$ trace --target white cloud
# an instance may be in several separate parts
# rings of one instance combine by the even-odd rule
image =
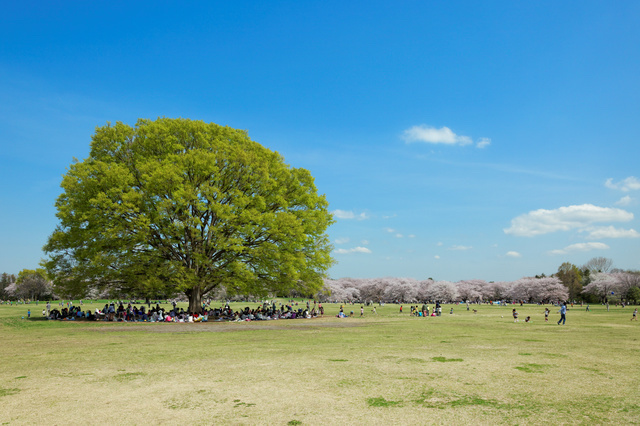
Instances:
[[[518,252],[514,251],[510,251],[506,253],[506,256],[508,257],[519,258],[523,256]]]
[[[369,218],[368,216],[365,212],[358,214],[356,214],[352,211],[346,211],[337,209],[332,212],[333,215],[338,219],[351,219],[364,220]]]
[[[450,248],[449,249],[449,250],[460,251],[465,251],[470,250],[474,247],[470,246],[467,246],[455,245]]]
[[[597,222],[625,222],[633,219],[633,214],[621,209],[600,207],[589,204],[561,207],[554,210],[539,209],[519,216],[511,220],[511,227],[503,230],[507,234],[511,234],[517,236],[533,236],[545,234],[558,231],[568,231],[574,229],[583,229]]]
[[[592,239],[615,238],[640,238],[640,233],[632,229],[626,229],[616,228],[613,226],[606,227],[599,227],[589,228],[585,230],[589,232],[587,238]]]
[[[548,253],[556,255],[561,254],[567,254],[571,252],[582,251],[601,250],[605,250],[610,248],[609,246],[603,243],[597,242],[590,242],[586,243],[579,243],[568,246],[563,249],[559,250],[553,250]]]
[[[417,237],[413,234],[410,234],[406,237],[410,238],[414,238]]]
[[[368,253],[366,254],[372,253],[371,250],[365,247],[353,247],[355,248],[347,249],[338,249],[333,252],[336,254],[342,254],[361,253]]]
[[[391,233],[397,232],[396,231],[396,230],[392,228],[385,228],[385,231]]]
[[[403,234],[398,233],[394,236],[397,238],[403,238]]]
[[[628,195],[623,197],[614,204],[621,206],[626,206],[630,205],[633,201],[633,199],[629,196]]]
[[[436,259],[440,259],[440,256],[439,255],[435,255],[434,258]]]
[[[335,241],[336,244],[345,244],[349,242],[350,240],[350,238],[346,237],[340,237],[342,238],[337,238]]]
[[[613,183],[613,178],[608,178],[604,185],[608,188],[616,190],[620,190],[624,192],[628,192],[632,190],[640,190],[640,180],[633,176],[630,176],[617,183]]]
[[[368,245],[370,242],[367,240],[362,240],[361,243],[363,245]]]
[[[490,145],[491,143],[491,139],[489,138],[479,138],[481,139],[477,142],[476,147],[481,149],[486,147]]]
[[[443,243],[442,242],[438,242],[437,245],[438,246],[443,246]]]
[[[341,210],[337,209],[339,210],[335,210],[332,212],[335,217],[339,219],[351,219],[355,218],[355,214],[351,211],[345,211]]]
[[[455,134],[450,128],[446,127],[437,128],[424,125],[414,126],[404,131],[403,137],[406,142],[422,142],[436,144],[459,145],[467,145],[473,143],[470,137]]]

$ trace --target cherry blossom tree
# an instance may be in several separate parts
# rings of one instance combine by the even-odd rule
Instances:
[[[487,282],[483,280],[466,280],[458,282],[456,286],[459,296],[462,301],[481,301],[483,298],[483,293],[482,289],[487,286]]]
[[[437,281],[432,287],[432,295],[431,299],[435,301],[440,301],[444,302],[457,300],[459,296],[458,291],[455,284],[451,282],[445,281]]]
[[[621,286],[620,281],[616,274],[600,273],[593,273],[591,282],[583,288],[583,293],[592,294],[599,297],[601,301],[605,301],[611,294],[613,292],[619,291]]]

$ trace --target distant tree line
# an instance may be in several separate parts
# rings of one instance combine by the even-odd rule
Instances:
[[[612,268],[613,264],[611,259],[597,257],[590,260],[581,267],[565,262],[558,269],[557,273],[550,276],[543,274],[532,277],[525,277],[512,282],[488,282],[476,279],[453,282],[390,277],[384,278],[359,279],[355,278],[326,279],[324,291],[319,298],[327,301],[390,302],[413,303],[427,301],[459,301],[482,302],[494,300],[523,301],[529,303],[544,303],[569,300],[582,301],[589,303],[603,303],[617,301],[624,301],[636,303],[640,300],[640,271],[625,271]]]
[[[325,280],[325,288],[328,290],[322,298],[327,301],[340,302],[345,301],[350,302],[421,303],[427,301],[454,302],[462,301],[477,302],[482,302],[504,300],[513,300],[538,303],[548,303],[560,300],[567,300],[569,296],[567,289],[557,277],[546,277],[540,278],[530,277],[522,278],[513,282],[488,282],[481,280],[465,280],[457,282],[426,280],[421,281],[409,278],[389,278],[357,279],[345,278],[337,280]]]
[[[427,301],[456,301],[483,302],[500,300],[521,301],[528,303],[545,303],[568,300],[583,301],[590,303],[601,303],[623,301],[638,303],[640,299],[640,271],[625,271],[613,268],[613,262],[606,258],[594,258],[581,267],[565,262],[558,269],[557,273],[550,276],[543,274],[532,277],[524,277],[512,282],[490,282],[474,279],[455,282],[392,277],[380,278],[355,278],[325,279],[323,288],[317,293],[290,292],[286,294],[272,294],[268,297],[302,297],[335,302],[390,302],[412,303]],[[18,299],[43,300],[70,297],[62,288],[56,288],[43,269],[30,270],[24,269],[17,276],[3,272],[0,282],[0,299]],[[148,298],[157,299],[174,298],[180,294],[112,293],[89,285],[84,294],[75,297],[92,299],[107,298],[125,299],[132,298]],[[215,300],[225,299],[258,300],[259,296],[248,294],[244,295],[227,293],[226,288],[222,285],[205,296]]]
[[[3,273],[0,278],[0,299],[44,300],[54,298],[52,282],[47,278],[46,272],[42,269],[30,270],[24,269],[16,276],[12,274]]]

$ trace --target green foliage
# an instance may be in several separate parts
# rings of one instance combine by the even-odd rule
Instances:
[[[640,302],[640,288],[638,287],[630,287],[627,292],[625,297],[629,300],[633,301],[634,303],[638,303],[639,300]]]
[[[569,299],[574,300],[582,297],[583,275],[578,267],[568,262],[565,262],[560,266],[556,275],[560,279],[563,284],[569,291]]]
[[[289,167],[280,156],[248,138],[247,132],[200,121],[161,118],[155,121],[140,119],[134,128],[119,122],[96,128],[89,158],[71,165],[62,183],[63,192],[56,202],[60,223],[44,247],[50,257],[46,264],[56,283],[66,294],[80,296],[93,286],[116,293],[144,295],[152,297],[183,292],[190,297],[190,309],[198,308],[202,295],[223,285],[228,293],[261,295],[271,292],[285,293],[295,289],[308,294],[321,288],[323,274],[333,262],[326,229],[333,222],[325,197],[318,193],[308,170]]]
[[[19,298],[33,300],[39,300],[51,297],[52,293],[52,289],[45,269],[39,268],[35,270],[24,269],[19,272],[16,282],[17,287],[16,289],[15,296]]]

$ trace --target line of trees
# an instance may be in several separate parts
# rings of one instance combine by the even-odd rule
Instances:
[[[0,299],[46,300],[54,298],[54,294],[52,282],[47,277],[46,271],[39,269],[33,270],[25,269],[19,272],[18,277],[12,274],[3,273],[0,279]]]
[[[334,302],[385,302],[416,303],[426,301],[456,302],[461,301],[477,302],[501,300],[515,300],[530,303],[548,303],[560,300],[567,300],[569,296],[568,290],[557,277],[525,277],[513,282],[488,282],[481,280],[465,280],[457,282],[426,280],[417,280],[409,278],[389,278],[357,279],[345,278],[337,280],[325,280],[325,286],[326,292],[321,299]]]
[[[583,300],[590,303],[616,301],[631,301],[636,302],[640,300],[640,271],[626,271],[614,268],[612,259],[601,257],[594,257],[581,267],[575,265],[568,262],[561,264],[555,276],[559,278],[568,291],[570,300]]]
[[[525,277],[512,282],[490,282],[476,279],[454,282],[391,277],[364,279],[353,278],[325,279],[323,288],[315,294],[301,293],[273,294],[269,296],[298,297],[310,297],[324,301],[383,302],[415,303],[430,300],[484,302],[492,300],[524,301],[528,303],[547,303],[555,301],[572,300],[599,303],[625,301],[637,303],[640,299],[640,271],[624,271],[612,268],[612,260],[604,258],[594,258],[581,267],[564,262],[552,276],[539,275],[534,277]],[[18,299],[43,300],[69,297],[64,288],[56,288],[43,269],[30,270],[26,269],[19,272],[18,277],[3,272],[0,281],[0,299]],[[83,294],[74,296],[81,298],[157,298],[155,294],[131,293],[114,293],[89,285]],[[258,297],[250,294],[243,295],[227,292],[224,287],[218,287],[206,297],[217,299],[239,298],[244,299]],[[178,296],[178,291],[163,298],[172,298]]]
[[[591,275],[591,281],[582,290],[583,295],[587,301],[607,302],[611,300],[616,301],[620,299],[637,303],[640,299],[640,273],[619,272],[607,273],[601,273],[599,272]]]
[[[362,279],[344,278],[336,280],[325,280],[325,288],[321,298],[328,301],[389,302],[413,303],[431,300],[446,301],[464,301],[477,302],[494,300],[523,301],[530,303],[547,303],[553,301],[575,300],[590,303],[601,303],[617,301],[624,301],[636,303],[640,300],[640,271],[624,271],[612,268],[613,260],[597,256],[581,267],[565,262],[558,268],[558,272],[549,277],[544,274],[533,277],[525,277],[512,282],[488,282],[481,280],[465,280],[457,282],[426,280],[417,280],[409,278],[384,278]]]

